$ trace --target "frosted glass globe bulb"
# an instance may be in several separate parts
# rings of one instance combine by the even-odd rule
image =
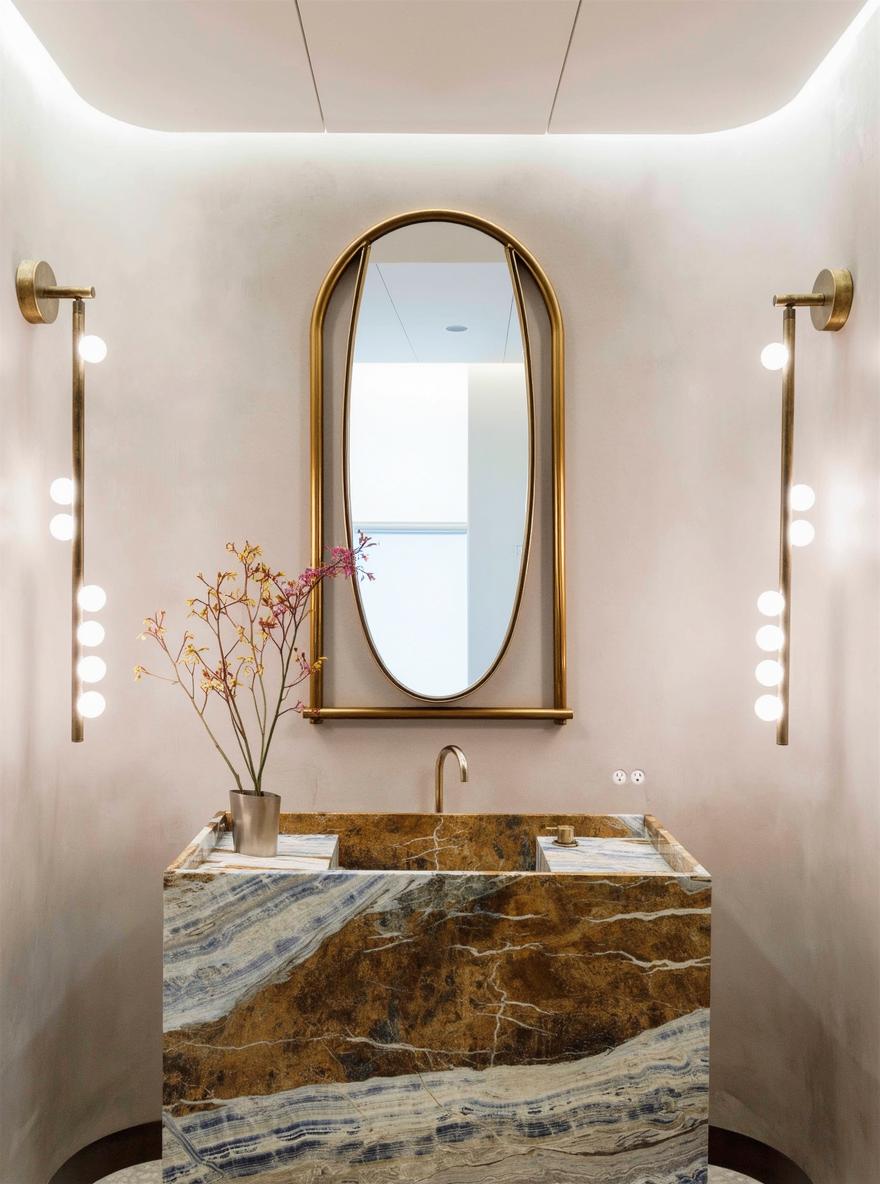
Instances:
[[[49,523],[49,532],[56,540],[65,541],[72,539],[74,531],[74,521],[72,515],[65,513],[61,513],[53,516]]]
[[[808,545],[812,542],[815,536],[815,529],[809,521],[805,519],[795,519],[790,523],[789,530],[789,540],[792,546],[800,547]]]
[[[51,500],[59,505],[66,506],[72,505],[73,501],[73,482],[70,478],[64,477],[59,477],[52,481],[49,492]]]
[[[788,353],[787,347],[783,344],[778,342],[773,342],[765,346],[761,352],[760,359],[763,366],[768,370],[773,371],[777,371],[782,369],[787,361]]]
[[[99,717],[104,711],[106,707],[106,702],[104,697],[100,692],[94,691],[86,691],[79,695],[76,705],[77,711],[82,717],[91,719]]]
[[[755,712],[760,719],[766,722],[771,722],[780,719],[783,713],[783,705],[781,700],[777,695],[761,695],[755,702]]]
[[[104,607],[107,599],[105,591],[98,585],[91,584],[85,585],[80,589],[77,597],[79,606],[85,611],[92,612],[98,611]]]
[[[759,628],[756,634],[756,642],[760,649],[766,652],[778,651],[781,648],[784,637],[782,629],[775,625],[768,624]]]
[[[100,682],[105,677],[107,669],[106,664],[102,658],[94,655],[89,655],[80,659],[77,665],[77,674],[81,681],[88,684]]]
[[[98,363],[104,360],[108,352],[106,344],[100,336],[92,335],[85,335],[80,339],[79,346],[79,353],[81,358],[85,361],[91,363]]]
[[[99,621],[90,620],[82,623],[78,626],[77,633],[77,638],[81,645],[89,647],[93,647],[99,645],[104,640],[105,632],[103,625]]]
[[[791,487],[789,498],[789,503],[792,510],[799,512],[807,511],[815,504],[816,496],[812,488],[806,484],[797,484]]]
[[[779,615],[784,607],[785,601],[781,593],[775,590],[767,590],[758,597],[757,606],[759,610],[763,615],[771,617]]]
[[[760,685],[767,687],[778,686],[782,679],[783,673],[783,668],[781,663],[774,659],[765,659],[758,663],[755,670],[755,676]]]

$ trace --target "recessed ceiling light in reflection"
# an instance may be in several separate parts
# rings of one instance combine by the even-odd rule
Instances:
[[[452,333],[460,333],[468,331],[468,327],[464,325],[458,324],[451,324],[446,327],[446,331]]]

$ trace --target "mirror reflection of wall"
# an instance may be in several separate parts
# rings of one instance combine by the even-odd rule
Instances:
[[[447,698],[464,694],[491,670],[505,642],[517,598],[526,536],[530,471],[530,416],[519,311],[504,247],[476,230],[454,224],[424,223],[394,232],[374,245],[365,277],[358,314],[349,390],[347,481],[351,526],[376,539],[370,562],[377,581],[359,586],[363,614],[374,647],[390,676],[418,697]]]

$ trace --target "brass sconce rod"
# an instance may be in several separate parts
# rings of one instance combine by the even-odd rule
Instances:
[[[794,428],[795,390],[795,343],[796,315],[793,307],[786,306],[783,315],[783,342],[787,351],[783,372],[782,393],[780,523],[779,558],[779,590],[783,598],[781,613],[782,633],[778,657],[782,670],[780,689],[783,710],[777,722],[777,745],[788,745],[788,715],[790,672],[791,570],[791,551],[790,530],[791,510],[789,492],[792,484]]]
[[[83,299],[75,298],[73,302],[72,327],[72,397],[71,440],[72,476],[74,487],[73,515],[74,519],[71,560],[71,741],[79,742],[83,741],[83,721],[76,707],[82,688],[78,668],[81,651],[79,631],[82,620],[82,611],[79,601],[79,593],[83,583],[84,557],[84,530],[85,450],[84,446],[85,416],[85,363],[78,346],[85,332],[85,305]]]
[[[72,349],[71,464],[72,494],[71,513],[73,524],[71,539],[71,741],[80,743],[84,737],[83,717],[76,707],[83,688],[79,672],[82,649],[79,634],[82,618],[80,592],[83,586],[84,565],[85,361],[81,353],[80,344],[85,334],[85,300],[95,298],[94,287],[75,287],[58,285],[51,267],[43,261],[26,260],[21,263],[16,272],[16,291],[22,316],[31,324],[49,324],[57,320],[59,300],[72,300]]]
[[[789,744],[791,636],[792,543],[791,539],[795,393],[796,307],[810,307],[813,326],[821,331],[838,331],[846,322],[852,305],[853,282],[851,273],[845,269],[825,269],[817,276],[812,293],[775,295],[772,300],[773,306],[783,306],[783,341],[785,357],[782,369],[782,401],[780,490],[779,591],[782,597],[779,622],[781,631],[778,654],[778,661],[781,667],[779,689],[781,709],[777,718],[776,743],[782,746]]]

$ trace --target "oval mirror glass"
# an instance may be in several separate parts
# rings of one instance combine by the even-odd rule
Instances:
[[[503,243],[468,225],[436,221],[403,226],[372,243],[361,256],[350,344],[346,395],[344,476],[347,524],[351,540],[363,531],[376,543],[369,556],[375,580],[355,583],[360,615],[375,657],[394,684],[419,699],[457,699],[482,683],[498,665],[513,631],[526,569],[533,497],[533,406],[522,296],[514,255]]]

